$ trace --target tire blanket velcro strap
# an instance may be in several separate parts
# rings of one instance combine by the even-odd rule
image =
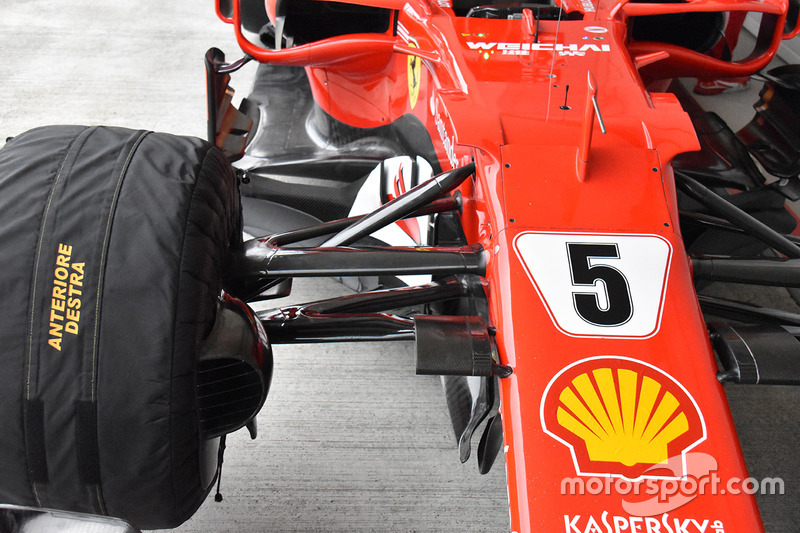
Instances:
[[[201,140],[120,128],[63,126],[42,128],[19,135],[0,150],[0,253],[4,271],[0,276],[3,309],[0,315],[0,401],[0,453],[0,501],[123,517],[144,528],[173,527],[189,517],[200,504],[212,483],[200,470],[205,444],[200,441],[196,415],[195,376],[197,348],[213,323],[214,302],[219,293],[221,258],[210,250],[227,247],[239,220],[235,181],[221,154]],[[206,217],[211,230],[200,225]]]

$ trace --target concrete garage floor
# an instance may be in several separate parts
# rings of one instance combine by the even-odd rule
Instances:
[[[252,442],[243,430],[229,437],[222,478],[223,503],[213,502],[213,493],[193,518],[178,529],[187,532],[426,531],[507,531],[509,526],[504,466],[501,459],[489,475],[480,476],[475,460],[460,464],[439,378],[414,376],[413,343],[350,345],[280,346],[275,349],[275,368],[271,391],[258,420],[259,438]],[[0,0],[0,48],[5,58],[0,64],[0,139],[46,124],[108,124],[205,137],[206,127],[204,54],[211,45],[226,51],[229,61],[241,56],[231,28],[216,18],[212,1],[123,1]],[[291,301],[299,303],[343,294],[348,290],[330,279],[297,281]],[[233,84],[244,95],[248,90],[247,72],[237,75],[244,80]]]
[[[280,346],[276,349],[275,374],[269,398],[258,419],[260,436],[253,442],[241,431],[229,439],[222,479],[223,503],[208,502],[179,531],[229,532],[350,531],[503,531],[509,529],[504,469],[500,462],[488,476],[479,476],[474,460],[460,465],[438,378],[414,377],[412,345],[371,343],[362,345]],[[230,28],[215,19],[212,2],[171,1],[105,2],[85,0],[0,0],[0,89],[0,145],[5,138],[39,125],[72,123],[109,124],[199,136],[205,136],[205,91],[202,58],[208,47],[218,46],[232,59],[239,55]],[[758,498],[768,532],[800,532],[797,434],[800,410],[799,391],[779,387],[729,388],[729,397],[750,472],[755,478],[782,476],[787,494]],[[341,294],[346,290],[330,279],[297,282],[292,300],[297,303]],[[244,95],[247,83],[233,83]],[[753,113],[745,106],[745,120]]]

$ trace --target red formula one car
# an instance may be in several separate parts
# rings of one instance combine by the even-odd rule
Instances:
[[[656,2],[598,0],[487,4],[466,0],[269,0],[265,5],[237,1],[217,3],[218,17],[232,25],[245,57],[229,64],[219,49],[208,51],[209,141],[119,128],[51,126],[18,135],[0,151],[0,253],[7,265],[0,277],[4,306],[0,335],[5,373],[2,382],[0,500],[13,504],[2,515],[10,530],[37,515],[33,506],[115,516],[144,528],[175,527],[193,514],[218,478],[227,434],[247,426],[255,436],[254,418],[268,396],[274,345],[293,343],[415,340],[418,374],[442,375],[461,460],[466,462],[475,436],[479,469],[486,473],[502,453],[506,471],[512,532],[747,533],[764,530],[754,495],[760,481],[748,476],[722,384],[800,385],[799,313],[703,293],[710,281],[800,288],[800,250],[790,203],[800,198],[800,70],[790,65],[769,71],[754,120],[735,133],[716,115],[704,112],[675,78],[742,78],[761,72],[796,30],[799,7],[782,0]],[[335,277],[358,292],[346,297],[270,308],[268,300],[289,295],[296,277]],[[746,12],[758,30],[750,54],[733,54],[719,37]],[[253,92],[234,108],[231,74],[253,59],[260,63]]]

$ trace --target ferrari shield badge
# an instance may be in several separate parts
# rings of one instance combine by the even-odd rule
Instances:
[[[547,385],[541,404],[540,414],[543,429],[549,435],[569,448],[578,475],[619,477],[633,480],[641,478],[672,479],[686,475],[686,453],[706,438],[705,421],[695,400],[682,384],[661,369],[647,363],[626,357],[601,356],[584,359],[566,367],[556,374]]]
[[[421,66],[421,61],[419,57],[411,55],[409,55],[407,71],[408,77],[409,101],[410,108],[414,109],[418,99],[420,86]],[[413,42],[409,42],[408,46],[412,48],[418,48]]]

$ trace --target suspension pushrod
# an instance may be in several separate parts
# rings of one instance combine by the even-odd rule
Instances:
[[[322,247],[334,247],[348,245],[410,214],[458,187],[466,178],[476,171],[473,163],[437,175],[384,204],[379,208],[363,217],[324,242]]]
[[[684,193],[711,209],[724,218],[747,233],[761,240],[779,252],[791,258],[800,258],[800,247],[780,233],[776,231],[723,198],[684,173],[676,172],[677,184]]]
[[[269,238],[269,243],[278,246],[285,246],[290,244],[339,232],[345,229],[368,215],[361,215],[322,223],[317,225],[274,235]],[[413,218],[448,211],[461,210],[461,199],[460,195],[456,195],[438,199],[426,205],[403,218]]]

